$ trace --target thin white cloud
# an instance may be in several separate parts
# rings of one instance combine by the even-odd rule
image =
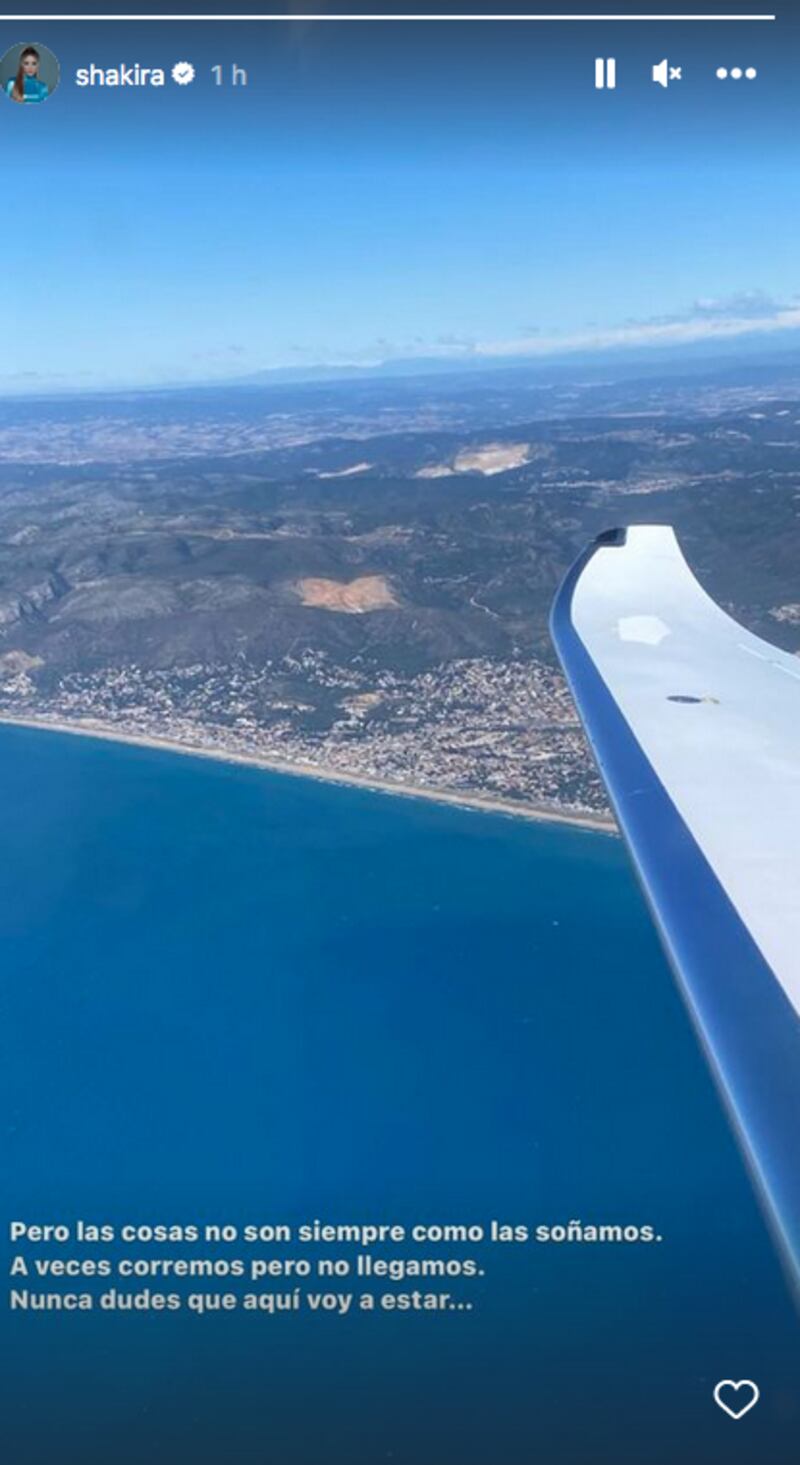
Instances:
[[[627,321],[617,326],[601,327],[592,325],[571,333],[548,332],[533,328],[518,336],[491,341],[466,341],[454,336],[440,338],[415,354],[438,358],[495,360],[510,357],[544,357],[642,347],[677,346],[706,341],[723,341],[746,336],[763,335],[800,329],[800,299],[780,303],[762,291],[750,291],[727,297],[698,299],[684,314]],[[396,347],[384,361],[408,353]]]
[[[728,317],[742,319],[751,319],[768,318],[785,309],[789,309],[798,304],[796,297],[790,301],[781,302],[763,290],[740,291],[727,297],[704,297],[695,301],[691,311],[687,313],[689,317]]]
[[[572,355],[611,352],[640,348],[677,347],[800,332],[800,295],[782,302],[757,289],[724,297],[700,297],[682,314],[627,321],[611,326],[600,326],[593,322],[573,332],[560,332],[532,324],[518,335],[494,340],[478,340],[452,331],[425,343],[418,335],[399,342],[378,337],[358,351],[339,353],[293,342],[280,358],[261,364],[261,370],[295,367],[367,371],[407,360],[495,364],[507,359],[543,360]],[[192,367],[160,364],[133,378],[98,378],[85,371],[73,373],[26,371],[0,372],[0,394],[91,387],[125,389],[146,385],[170,385],[207,380],[207,369],[230,367],[216,378],[220,381],[241,379],[248,353],[237,342],[191,355]],[[239,364],[235,377],[230,373],[235,360]]]
[[[533,336],[482,343],[475,347],[474,355],[490,358],[509,356],[547,356],[643,346],[666,346],[688,344],[704,341],[725,340],[750,335],[769,334],[800,329],[800,305],[775,309],[771,314],[751,315],[733,315],[709,312],[683,320],[642,322],[604,329],[578,332],[566,335]]]
[[[688,310],[679,314],[628,321],[604,328],[593,323],[568,334],[531,326],[517,336],[494,340],[476,340],[453,333],[441,334],[433,341],[388,342],[383,338],[346,359],[327,355],[327,365],[374,368],[407,358],[465,361],[490,361],[521,357],[540,358],[647,347],[677,346],[800,330],[800,297],[781,302],[762,291],[745,291],[726,297],[697,299]]]

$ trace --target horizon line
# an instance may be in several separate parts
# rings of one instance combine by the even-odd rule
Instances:
[[[262,390],[345,385],[368,374],[375,381],[386,385],[398,380],[404,383],[456,375],[535,371],[546,376],[547,366],[560,370],[572,363],[577,377],[592,370],[609,372],[616,381],[619,367],[625,367],[624,376],[637,381],[641,370],[649,379],[652,367],[663,365],[667,376],[693,365],[702,369],[741,367],[792,367],[800,371],[800,361],[795,365],[792,352],[781,353],[768,350],[752,353],[692,352],[692,342],[684,352],[680,344],[664,348],[643,346],[597,353],[568,353],[551,357],[489,357],[469,368],[456,359],[430,358],[433,368],[394,372],[388,364],[324,366],[305,368],[273,367],[241,377],[92,382],[80,385],[54,382],[14,387],[0,379],[0,402],[50,398],[182,393],[187,391],[242,390]],[[669,353],[665,361],[656,359],[664,349]]]

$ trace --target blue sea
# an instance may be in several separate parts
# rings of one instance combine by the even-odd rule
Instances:
[[[794,1465],[800,1453],[800,1326],[738,1152],[619,842],[611,837],[66,735],[0,728],[0,944],[3,1220],[159,1224],[342,1221],[653,1224],[660,1243],[510,1245],[479,1249],[483,1278],[446,1284],[471,1310],[331,1315],[246,1313],[2,1313],[3,1458],[11,1465],[601,1465]],[[755,1379],[762,1401],[738,1423],[715,1408],[710,1392],[720,1377]],[[84,1248],[86,1256],[167,1255],[153,1246]],[[6,1242],[3,1261],[56,1251]],[[148,1282],[152,1290],[209,1290],[205,1283]],[[458,1258],[477,1251],[458,1244],[435,1253]],[[27,1280],[29,1289],[53,1291],[67,1284]],[[245,1247],[220,1244],[213,1255],[244,1255]]]

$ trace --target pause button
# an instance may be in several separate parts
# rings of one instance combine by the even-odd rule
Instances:
[[[595,58],[595,89],[614,89],[616,85],[616,58]]]

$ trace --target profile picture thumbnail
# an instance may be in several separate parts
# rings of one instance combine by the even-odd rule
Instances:
[[[21,42],[7,50],[0,60],[0,86],[4,94],[13,102],[20,104],[36,104],[46,101],[58,86],[60,70],[58,59],[49,48],[40,44]]]

